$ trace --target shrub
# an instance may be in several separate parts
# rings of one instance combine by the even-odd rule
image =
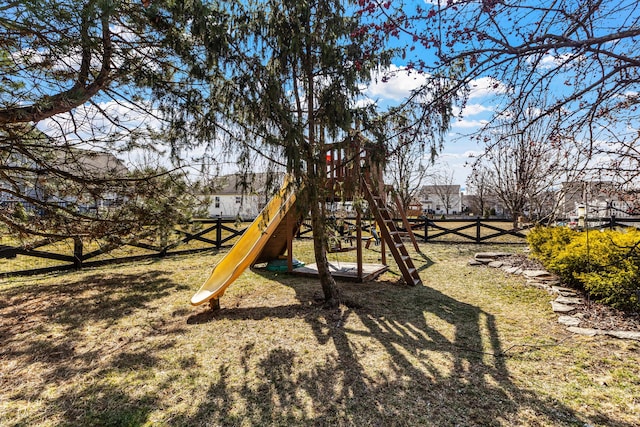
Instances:
[[[540,260],[549,270],[558,275],[565,284],[583,289],[594,299],[620,309],[640,309],[640,231],[633,229],[625,231],[601,231],[578,232],[561,228],[535,228],[528,238],[533,256]]]
[[[589,232],[577,232],[571,237],[570,241],[549,259],[545,264],[547,268],[559,276],[564,283],[572,286],[584,289],[583,282],[579,279],[579,275],[585,273],[597,270],[598,266],[610,264],[604,259],[611,255],[606,239],[602,239],[602,233],[597,231]]]
[[[527,240],[531,250],[531,255],[542,262],[545,266],[559,254],[571,241],[578,232],[565,227],[549,227],[537,226],[531,230],[527,236]]]
[[[613,307],[625,310],[636,310],[640,309],[640,292],[639,283],[640,277],[638,265],[631,264],[623,267],[613,267],[607,271],[595,272],[579,274],[578,277],[584,284],[586,290],[594,299],[609,305]]]

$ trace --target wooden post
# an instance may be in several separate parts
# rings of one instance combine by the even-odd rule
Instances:
[[[221,217],[217,217],[216,237],[216,248],[220,250],[222,238],[222,222]]]
[[[293,239],[294,217],[291,211],[286,214],[286,218],[287,248],[287,270],[290,274],[293,270]],[[290,209],[295,210],[295,206]]]
[[[362,231],[361,214],[359,208],[356,212],[356,241],[357,263],[357,276],[358,280],[362,281],[363,277],[363,261],[362,238]]]
[[[428,216],[425,215],[424,224],[424,242],[427,242],[429,237],[428,236],[429,219]]]
[[[397,193],[394,193],[394,197],[397,208],[404,226],[413,245],[416,252],[421,252],[419,247],[411,226],[402,203],[402,201]]]
[[[476,243],[480,243],[481,241],[481,221],[480,216],[477,216],[476,221]]]
[[[387,265],[386,260],[386,252],[385,239],[380,236],[382,238],[380,238],[381,258],[381,262],[383,265]]]
[[[74,249],[73,253],[74,259],[74,265],[76,269],[81,269],[82,267],[83,247],[83,243],[81,238],[77,236],[75,237],[74,238]]]

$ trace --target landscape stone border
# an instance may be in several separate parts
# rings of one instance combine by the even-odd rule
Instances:
[[[500,269],[506,273],[523,276],[529,285],[543,289],[557,297],[551,302],[552,310],[559,315],[558,322],[566,326],[569,331],[573,333],[588,336],[605,335],[623,339],[640,341],[640,331],[606,330],[601,329],[585,328],[579,326],[582,321],[583,313],[576,313],[579,306],[585,304],[584,298],[575,290],[562,286],[558,277],[544,270],[532,269],[511,264],[509,258],[513,257],[514,253],[500,252],[481,252],[475,254],[474,259],[469,261],[469,266],[486,266],[493,268]]]

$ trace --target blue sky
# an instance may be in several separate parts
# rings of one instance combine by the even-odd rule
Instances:
[[[454,171],[454,181],[464,187],[470,168],[466,165],[472,160],[471,156],[481,153],[483,148],[468,136],[477,131],[494,115],[498,104],[501,87],[488,78],[481,78],[471,83],[471,91],[464,108],[455,110],[456,117],[453,121],[443,149],[434,167]],[[374,78],[363,90],[363,95],[371,102],[377,102],[381,107],[401,103],[412,91],[424,83],[424,76],[416,72],[408,73],[401,71],[402,67],[406,62],[399,57],[389,71],[397,71],[394,76],[388,79]],[[115,103],[110,102],[99,104],[103,109],[111,111],[118,111],[118,116],[124,120],[128,114],[129,125],[133,127],[144,124],[154,127],[154,118],[135,117],[126,111],[126,102]],[[48,133],[60,131],[60,127],[50,121],[44,121],[40,127]],[[433,0],[420,0],[407,3],[427,5],[437,3]],[[428,54],[417,49],[411,54],[421,56],[428,61]],[[130,162],[139,162],[135,152]],[[96,129],[80,129],[80,132],[92,132]],[[549,55],[549,61],[554,60]],[[100,125],[93,121],[93,125]],[[91,109],[90,105],[85,107]]]
[[[496,38],[516,46],[527,45],[533,40],[546,40],[547,34],[565,35],[573,41],[611,35],[619,38],[600,45],[584,49],[561,43],[552,48],[532,50],[529,56],[510,57],[508,53],[499,57],[500,69],[494,72],[509,78],[512,92],[521,99],[542,101],[542,104],[551,105],[566,98],[571,100],[562,104],[563,126],[576,141],[589,149],[600,146],[612,152],[622,145],[615,141],[623,141],[635,150],[640,127],[636,110],[632,108],[625,110],[615,104],[626,98],[631,105],[635,105],[640,91],[637,84],[624,86],[614,77],[603,77],[609,73],[614,76],[616,53],[623,57],[637,58],[637,37],[622,37],[617,32],[637,28],[640,21],[640,7],[635,0],[621,0],[617,2],[603,2],[589,15],[590,25],[571,25],[575,31],[568,32],[568,13],[574,8],[578,17],[584,3],[580,1],[554,3],[556,10],[548,10],[550,2],[498,2],[501,12],[496,15],[488,13],[464,20],[479,11],[480,2],[461,2],[460,9],[452,7],[444,18],[451,23],[459,22],[496,35]],[[455,181],[463,186],[471,170],[465,166],[473,160],[470,156],[482,153],[484,148],[469,136],[479,130],[490,120],[501,114],[501,109],[505,108],[504,86],[484,76],[470,83],[471,92],[463,110],[457,109],[443,150],[435,165],[454,171]],[[379,80],[365,88],[365,95],[382,105],[397,103],[425,81],[416,73],[408,74],[399,72],[384,83]],[[460,52],[446,49],[470,49],[481,46],[487,49],[488,55],[496,54],[503,45],[498,42],[485,45],[473,38],[466,46],[464,42],[448,45],[443,38],[445,54],[451,57]],[[435,59],[408,35],[403,40],[402,36],[394,43],[410,45],[416,49],[408,53],[412,58],[423,60],[429,68]],[[411,17],[411,7],[419,5],[428,10],[446,2],[441,0],[406,0],[402,2],[391,2],[391,8],[401,3]],[[616,112],[608,118],[608,114],[596,115],[594,121],[579,121],[584,117],[589,117],[589,105],[601,105]],[[618,158],[595,151],[591,164],[609,163]],[[598,99],[602,104],[594,102],[599,89],[607,90],[611,88],[615,90]],[[391,70],[399,70],[408,62],[398,57]],[[534,72],[530,75],[526,72],[528,64],[532,64]],[[509,74],[516,66],[522,74]],[[522,92],[531,94],[531,98],[520,98]],[[574,99],[572,95],[585,90],[583,94]],[[616,92],[616,83],[625,88]],[[411,29],[420,35],[421,27]],[[602,86],[598,81],[601,77],[605,80]],[[418,19],[412,23],[419,25],[422,21]],[[571,128],[572,121],[578,124]]]
[[[501,92],[501,87],[494,88],[494,81],[488,78],[481,78],[472,83],[468,101],[464,108],[456,107],[454,110],[456,117],[451,124],[451,128],[447,137],[444,148],[434,165],[433,169],[442,169],[453,170],[455,183],[464,187],[467,177],[470,172],[468,165],[472,156],[482,152],[482,147],[472,140],[468,135],[479,130],[489,119],[494,111],[493,103],[496,96]],[[379,78],[374,78],[372,83],[364,89],[364,95],[381,106],[385,106],[397,104],[410,95],[411,91],[424,84],[424,77],[416,72],[408,73],[401,70],[401,65],[392,65],[390,70],[394,76],[383,81]]]
[[[504,87],[487,76],[471,82],[469,96],[464,108],[454,108],[455,119],[451,123],[451,127],[445,141],[444,147],[432,168],[436,170],[453,171],[455,183],[465,187],[466,180],[471,171],[470,164],[474,156],[483,152],[483,147],[469,136],[479,130],[494,115],[499,95],[504,93]],[[427,51],[418,43],[413,41],[411,35],[401,33],[398,38],[390,38],[388,48],[411,46],[406,57],[396,57],[390,68],[382,72],[388,77],[382,80],[381,75],[373,75],[372,81],[362,90],[365,98],[376,103],[383,110],[390,106],[401,104],[415,89],[425,84],[426,80],[423,75],[415,71],[407,72],[404,68],[410,60],[424,60],[429,67],[436,59],[432,52]],[[421,6],[426,9],[438,6],[438,0],[407,0],[401,3],[409,13],[414,6]],[[420,27],[412,29],[417,33],[422,32]],[[392,2],[392,8],[397,4]],[[431,154],[425,153],[427,157]]]

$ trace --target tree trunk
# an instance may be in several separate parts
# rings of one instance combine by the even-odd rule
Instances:
[[[315,76],[313,68],[314,62],[312,44],[308,42],[306,49],[303,62],[307,83],[307,94],[312,94],[307,97],[308,141],[306,153],[307,173],[309,180],[309,201],[311,208],[311,217],[313,230],[314,252],[319,278],[325,298],[325,306],[329,308],[337,308],[340,303],[339,291],[334,278],[330,273],[327,257],[327,233],[325,228],[326,222],[324,190],[325,192],[326,170],[325,150],[321,141],[317,140],[315,114],[314,108],[315,104],[314,93],[315,95],[314,80]],[[306,24],[306,34],[309,38],[313,32],[310,20]]]
[[[327,255],[327,236],[325,228],[326,218],[325,212],[320,205],[321,201],[316,198],[311,200],[311,215],[313,231],[314,253],[320,281],[325,299],[325,305],[329,308],[335,308],[339,306],[340,302],[340,295],[334,278],[330,273]]]

